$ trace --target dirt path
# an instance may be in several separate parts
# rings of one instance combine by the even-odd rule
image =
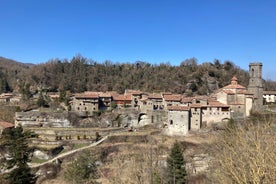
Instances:
[[[49,163],[51,163],[57,160],[58,159],[60,159],[72,154],[78,152],[85,150],[98,145],[104,141],[109,137],[107,136],[104,137],[98,141],[93,143],[90,145],[84,147],[69,151],[65,153],[63,153],[45,162],[39,164],[35,164],[31,163],[29,164],[30,168],[35,168],[45,165]]]

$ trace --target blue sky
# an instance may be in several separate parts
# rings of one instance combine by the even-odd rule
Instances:
[[[138,60],[156,64],[163,62],[169,62],[173,65],[179,65],[183,60],[193,57],[198,58],[198,63],[207,62],[213,62],[214,58],[222,61],[229,60],[247,71],[249,62],[263,62],[263,78],[276,80],[276,1],[272,0],[164,0],[31,0],[0,0],[0,56],[13,59],[21,62],[42,63],[54,58],[69,59],[78,54],[98,62],[109,60],[115,62],[134,62]]]

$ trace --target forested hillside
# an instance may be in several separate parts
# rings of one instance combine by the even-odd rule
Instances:
[[[147,62],[139,61],[132,63],[114,63],[110,61],[106,61],[103,63],[99,63],[90,59],[78,55],[69,60],[65,59],[64,60],[54,59],[42,64],[34,65],[24,64],[0,57],[0,92],[16,91],[29,87],[34,90],[43,88],[49,91],[62,91],[69,90],[72,92],[80,92],[88,90],[95,91],[116,91],[122,93],[126,89],[134,89],[149,92],[159,92],[163,91],[191,95],[198,94],[200,95],[207,94],[218,88],[228,84],[233,76],[237,76],[241,85],[247,86],[249,77],[248,72],[240,68],[232,62],[215,60],[211,62],[206,62],[198,65],[196,58],[185,59],[179,66],[173,66],[168,63],[162,63],[158,65],[153,65]],[[276,84],[272,81],[268,81],[269,90],[276,90]]]

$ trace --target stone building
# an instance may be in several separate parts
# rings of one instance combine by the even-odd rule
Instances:
[[[250,76],[248,88],[248,92],[254,95],[254,98],[252,110],[256,111],[261,110],[262,110],[263,106],[263,89],[262,70],[262,63],[250,63],[249,66],[249,76]]]
[[[276,102],[275,98],[276,100],[276,91],[263,91],[263,96],[265,103],[275,103]]]
[[[151,110],[152,111],[160,110],[164,110],[164,103],[163,98],[161,94],[157,94],[153,93],[155,94],[150,94],[146,97],[145,97],[140,100],[142,102],[138,103],[140,104],[139,110],[140,108],[141,112],[146,112]]]
[[[95,112],[99,110],[99,94],[96,92],[85,92],[83,93],[75,94],[72,101],[72,111],[76,112],[78,115],[83,116],[92,116],[93,114],[93,112]]]
[[[181,104],[182,96],[183,95],[177,94],[163,94],[164,104],[164,108],[166,109],[170,106],[179,106]]]
[[[230,106],[231,112],[231,118],[237,119],[240,118],[245,118],[245,117],[250,115],[250,111],[252,110],[253,102],[253,94],[249,93],[245,87],[239,84],[238,83],[238,79],[235,77],[233,77],[230,84],[222,88],[215,92],[212,96],[218,101],[223,104],[228,105]]]
[[[165,132],[168,135],[186,135],[190,129],[190,108],[186,106],[168,106],[168,119],[167,128]]]

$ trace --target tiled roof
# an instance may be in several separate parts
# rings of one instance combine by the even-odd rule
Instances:
[[[99,97],[103,97],[110,98],[111,96],[111,94],[109,93],[100,92],[99,95]]]
[[[203,95],[205,96],[198,96],[190,97],[193,99],[201,100],[205,100],[209,97],[207,96]]]
[[[164,100],[167,101],[176,101],[180,102],[182,98],[182,96],[180,95],[164,95]]]
[[[186,98],[182,98],[181,102],[184,103],[186,103],[191,102],[191,98],[189,97],[184,97]]]
[[[225,90],[221,90],[227,94],[236,94],[231,90],[227,89],[223,89]]]
[[[190,107],[193,108],[201,108],[203,106],[199,104],[191,104]]]
[[[115,95],[117,96],[113,96],[113,100],[116,101],[131,101],[131,95]]]
[[[190,109],[190,107],[186,106],[169,106],[166,108],[170,111],[189,111]]]
[[[206,106],[213,107],[229,107],[229,106],[218,101],[213,100],[209,100],[211,101],[208,101],[208,105]]]
[[[225,89],[247,89],[243,86],[238,84],[235,85],[232,84],[228,85],[222,88]]]
[[[266,95],[276,95],[276,91],[263,91],[263,94]]]
[[[81,98],[92,99],[99,98],[98,92],[86,92],[82,93],[79,93],[75,94],[75,98]]]
[[[162,99],[162,98],[161,94],[150,94],[148,97],[148,99]]]
[[[10,123],[0,120],[0,126],[4,128],[7,128],[14,127],[14,124]]]

